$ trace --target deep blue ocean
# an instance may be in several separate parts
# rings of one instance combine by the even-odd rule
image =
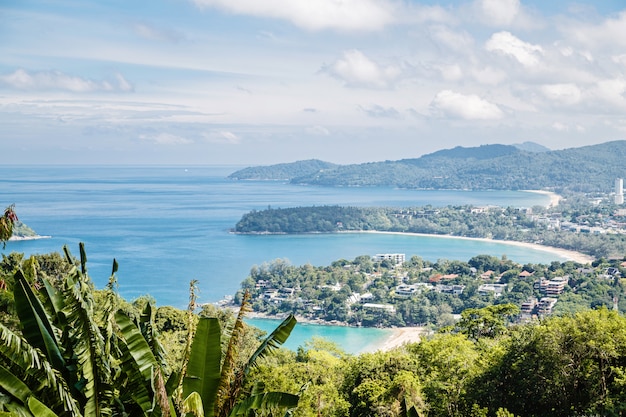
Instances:
[[[101,288],[108,282],[113,258],[120,264],[117,275],[120,294],[129,300],[148,293],[159,304],[186,308],[190,280],[198,279],[200,291],[199,302],[213,302],[235,293],[253,266],[279,258],[288,260],[293,264],[326,265],[337,259],[353,259],[357,256],[381,253],[405,253],[408,258],[414,254],[431,261],[444,258],[466,261],[477,254],[504,255],[517,262],[546,262],[563,259],[548,252],[507,245],[502,243],[381,234],[333,234],[285,236],[248,236],[229,233],[244,213],[256,209],[319,205],[384,206],[406,207],[424,205],[443,206],[451,204],[467,204],[524,207],[548,204],[548,196],[528,192],[498,191],[421,191],[384,188],[332,188],[292,185],[279,181],[232,181],[225,177],[240,167],[218,166],[117,167],[113,166],[5,166],[0,168],[0,207],[13,204],[20,219],[41,235],[50,235],[49,239],[8,242],[3,254],[15,251],[27,254],[61,252],[64,244],[78,257],[78,242],[85,242],[88,261],[88,271],[97,288]]]

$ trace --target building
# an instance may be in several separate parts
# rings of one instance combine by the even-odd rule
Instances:
[[[531,315],[533,312],[539,301],[535,298],[530,298],[530,299],[526,301],[521,304],[521,313],[527,315]]]
[[[545,297],[540,299],[539,303],[537,305],[537,311],[539,315],[546,315],[551,313],[554,306],[557,302],[557,299],[548,297]]]
[[[497,298],[502,295],[506,288],[508,284],[484,284],[480,285],[477,291],[479,295],[492,295]]]
[[[620,205],[624,203],[623,183],[623,179],[618,177],[615,181],[615,204]]]
[[[388,260],[394,262],[394,264],[403,264],[405,261],[405,254],[401,253],[403,254],[377,254],[373,256],[373,261],[377,262],[381,262],[385,260]]]
[[[557,296],[563,293],[565,288],[568,283],[568,277],[556,277],[547,281],[545,278],[539,278],[534,284],[534,288],[539,290],[543,293],[549,297]]]
[[[401,284],[396,287],[395,292],[396,297],[401,298],[409,298],[413,296],[421,293],[423,289],[427,288],[429,286],[425,283],[416,283],[414,284]]]

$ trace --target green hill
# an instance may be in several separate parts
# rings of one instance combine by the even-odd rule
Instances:
[[[248,180],[290,180],[297,177],[301,177],[315,174],[323,170],[335,168],[338,165],[314,159],[311,160],[299,161],[291,163],[285,163],[268,166],[249,167],[235,172],[228,177],[229,179]]]
[[[254,179],[282,179],[299,184],[352,187],[381,186],[422,189],[492,189],[509,190],[532,189],[552,189],[560,191],[596,192],[611,192],[615,178],[626,177],[626,141],[614,141],[601,144],[561,150],[538,152],[524,150],[512,145],[485,145],[470,148],[460,147],[435,152],[418,158],[347,165],[336,165],[315,161],[319,169],[314,169],[310,161],[306,161],[262,167],[250,168],[232,174],[230,178],[243,179],[246,172],[256,172]]]

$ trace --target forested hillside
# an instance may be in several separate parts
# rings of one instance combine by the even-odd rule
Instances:
[[[619,416],[626,412],[626,319],[618,312],[603,307],[509,326],[510,304],[466,309],[458,322],[423,340],[388,351],[349,355],[327,340],[311,340],[296,351],[275,350],[290,334],[283,326],[265,338],[231,312],[206,305],[196,311],[192,280],[189,311],[153,306],[149,297],[141,297],[130,304],[116,295],[115,264],[107,289],[96,291],[86,272],[84,255],[80,262],[54,254],[28,257],[14,253],[1,259],[0,274],[3,284],[0,307],[0,363],[4,372],[0,382],[0,414],[25,416],[166,415],[235,415],[284,415],[287,408],[294,417],[438,416],[497,417],[528,416]],[[181,373],[193,375],[175,389]],[[92,411],[94,406],[104,408],[109,414]]]
[[[269,166],[265,166],[251,167],[240,170],[230,175],[229,178],[243,180],[288,180],[294,178],[307,176],[321,171],[327,169],[332,169],[338,165],[327,162],[313,159],[311,160],[299,161],[292,163],[286,163]]]
[[[419,233],[538,243],[584,253],[597,257],[621,257],[626,251],[626,235],[617,233],[591,233],[579,232],[573,222],[589,224],[608,221],[610,211],[597,206],[582,207],[565,202],[558,206],[560,221],[573,226],[554,228],[547,212],[541,213],[542,208],[536,207],[532,213],[513,208],[474,208],[470,206],[451,206],[435,208],[430,206],[402,208],[322,206],[277,209],[271,208],[260,211],[253,211],[243,215],[233,231],[240,233],[292,234],[297,233],[326,233],[352,231],[381,231]]]
[[[288,173],[284,169],[285,164],[254,168],[255,179],[288,179],[295,184],[312,184],[324,186],[386,186],[422,189],[490,189],[509,190],[532,189],[553,189],[559,191],[598,191],[607,192],[612,189],[614,178],[625,177],[626,141],[615,141],[596,145],[560,150],[541,152],[533,152],[507,145],[487,145],[471,148],[457,147],[453,149],[439,151],[417,158],[349,165],[327,166],[312,172],[308,172],[312,167],[307,162],[306,169],[298,170],[299,163],[292,164]],[[241,170],[229,176],[236,179],[245,178]]]

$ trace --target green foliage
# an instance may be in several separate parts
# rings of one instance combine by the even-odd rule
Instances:
[[[311,160],[299,161],[292,163],[286,163],[269,166],[253,167],[243,169],[231,174],[228,178],[232,179],[249,180],[284,180],[313,175],[323,170],[335,168],[337,165],[327,162],[313,159]]]
[[[598,257],[621,256],[626,252],[626,236],[622,234],[607,234],[585,233],[567,228],[555,230],[532,214],[513,208],[494,208],[476,213],[470,205],[435,208],[431,206],[402,208],[384,207],[352,207],[330,206],[299,207],[254,211],[244,214],[234,229],[237,233],[266,233],[283,234],[306,233],[328,233],[346,231],[372,231],[405,232],[517,241],[533,243],[540,242],[545,245],[578,251]],[[592,205],[572,198],[564,201],[547,213],[554,213],[559,219],[587,228],[592,225],[602,225],[614,215],[604,206]],[[501,271],[502,264],[498,259],[484,254],[470,261],[471,266],[483,270]]]
[[[17,216],[14,210],[14,204],[5,209],[3,214],[0,218],[0,242],[2,242],[4,249],[6,246],[6,242],[10,239],[13,234],[14,225],[18,222]]]
[[[182,393],[185,403],[197,403],[197,395],[200,399],[204,416],[246,415],[252,410],[268,408],[294,408],[298,402],[298,396],[280,392],[266,392],[258,385],[240,401],[240,394],[250,369],[256,366],[258,360],[263,358],[271,351],[286,341],[296,323],[295,317],[291,316],[286,319],[263,341],[244,368],[235,370],[236,351],[242,334],[244,303],[231,334],[226,352],[222,356],[221,341],[221,329],[217,318],[201,318],[198,323],[183,380]]]

